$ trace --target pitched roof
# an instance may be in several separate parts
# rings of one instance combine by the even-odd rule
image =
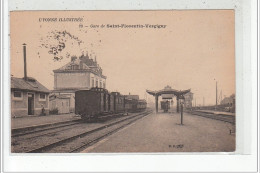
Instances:
[[[77,65],[80,66],[80,64],[81,60],[77,59],[75,59],[75,60],[70,62],[63,66],[58,69],[54,70],[55,71],[70,70],[71,70],[71,66],[73,65]],[[87,65],[83,63],[82,65],[82,69],[90,69]]]
[[[27,80],[26,80],[23,78],[21,78],[11,77],[11,89],[17,89],[31,91],[42,92],[46,93],[50,93],[50,90],[49,90],[35,79],[30,77],[29,76]]]
[[[105,78],[107,77],[102,74],[102,68],[97,64],[96,60],[91,59],[90,60],[88,56],[83,56],[83,55],[78,58],[76,57],[71,60],[72,61],[63,66],[58,69],[52,71],[55,73],[64,72],[82,72],[88,71],[100,76],[103,78]]]

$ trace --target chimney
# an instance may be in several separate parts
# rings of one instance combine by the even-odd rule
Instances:
[[[83,63],[84,62],[80,61],[80,69],[83,69]]]
[[[27,71],[26,58],[26,45],[24,42],[23,47],[24,61],[24,79],[27,80]]]
[[[87,59],[89,59],[88,52],[88,50],[86,54]]]

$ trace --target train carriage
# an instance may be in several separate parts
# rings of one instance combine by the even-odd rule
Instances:
[[[82,119],[96,119],[100,116],[101,116],[114,113],[133,112],[137,112],[145,110],[147,104],[145,100],[141,100],[134,98],[130,98],[130,99],[125,96],[120,94],[119,92],[115,92],[109,93],[106,89],[102,88],[99,88],[95,87],[97,88],[92,88],[89,90],[80,90],[75,92],[75,113],[79,115],[81,115]]]
[[[125,107],[124,106],[125,102],[124,104],[124,96],[122,95],[118,92],[113,92],[111,93],[114,97],[114,112],[124,112]]]
[[[132,99],[125,99],[125,111],[128,112],[135,112],[137,110],[138,100]]]
[[[144,111],[146,109],[147,105],[147,104],[146,100],[138,100],[137,109],[139,111]]]
[[[99,93],[100,99],[100,111],[103,112],[108,112],[108,103],[109,105],[108,100],[108,96],[109,94],[107,90],[103,88],[99,88],[95,87],[97,88],[91,88],[90,92],[91,91],[94,92]]]
[[[109,112],[114,112],[115,110],[114,97],[114,95],[110,93],[109,96]]]
[[[85,119],[96,118],[106,112],[108,112],[108,103],[107,99],[108,95],[108,91],[104,89],[100,88],[93,88],[90,90],[80,90],[75,92],[75,112],[76,114],[81,115],[82,119]]]

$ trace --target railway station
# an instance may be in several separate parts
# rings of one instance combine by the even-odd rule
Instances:
[[[235,99],[223,99],[223,105],[213,107],[203,107],[200,109],[192,104],[193,96],[191,89],[181,90],[174,89],[168,85],[162,89],[153,91],[147,89],[145,92],[154,97],[154,106],[148,105],[146,99],[141,99],[139,95],[135,94],[131,94],[125,95],[117,91],[110,91],[106,89],[106,76],[103,75],[102,70],[98,63],[86,54],[79,57],[71,57],[71,61],[61,68],[54,70],[54,90],[50,91],[38,82],[27,76],[26,55],[26,44],[23,45],[24,55],[24,78],[12,78],[12,117],[11,126],[12,136],[11,149],[13,153],[86,153],[90,152],[103,153],[133,152],[235,152],[235,113],[227,112],[223,112],[223,106],[230,105],[229,100],[233,101]],[[173,104],[176,97],[176,106]],[[36,97],[30,97],[33,93]]]
[[[254,172],[257,159],[257,121],[255,105],[252,99],[256,97],[253,76],[255,70],[250,51],[256,50],[242,44],[250,42],[247,31],[252,31],[253,23],[241,19],[248,19],[255,11],[250,3],[239,3],[232,1],[218,4],[204,1],[191,4],[179,3],[157,3],[154,8],[170,10],[91,10],[67,11],[22,10],[30,5],[22,3],[9,3],[10,7],[6,10],[9,26],[5,37],[11,45],[5,52],[3,73],[3,146],[3,171],[15,172],[58,171],[62,172],[107,171],[115,172],[128,171],[155,171],[162,172],[181,171],[224,172],[231,171]],[[60,19],[75,18],[80,20],[44,21],[40,20],[43,16]],[[146,3],[127,4],[141,9],[149,8]],[[87,9],[99,4],[85,3],[79,5],[87,6]],[[200,10],[200,6],[214,10]],[[176,10],[175,5],[179,8],[185,7],[185,10]],[[61,6],[71,6],[65,2]]]

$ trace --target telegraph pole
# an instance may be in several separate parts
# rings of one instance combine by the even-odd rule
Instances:
[[[219,102],[221,105],[222,97],[222,89],[220,93],[220,98]]]
[[[181,125],[183,125],[183,103],[181,103]]]
[[[217,80],[216,83],[216,108],[218,104],[217,100],[218,102],[218,97],[217,99],[218,93],[217,84]]]

